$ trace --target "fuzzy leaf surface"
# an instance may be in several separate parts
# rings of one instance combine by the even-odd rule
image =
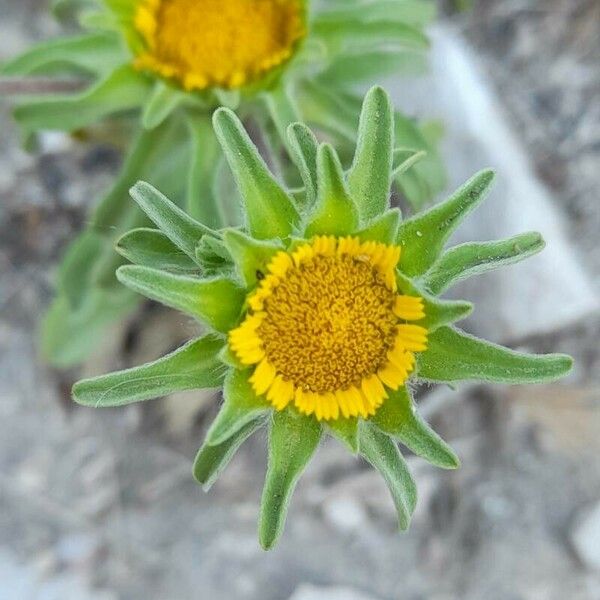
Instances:
[[[318,446],[323,431],[316,419],[303,416],[289,410],[274,412],[269,433],[269,445],[268,466],[261,504],[259,528],[259,540],[263,548],[267,550],[273,547],[282,533],[291,497],[299,479]]]
[[[223,346],[224,341],[213,334],[190,342],[172,353],[156,361],[137,367],[80,381],[73,386],[73,398],[78,404],[98,408],[119,406],[164,396],[177,391],[206,388],[215,388],[222,384],[225,373],[225,369],[218,359],[218,354]]]
[[[572,357],[560,354],[536,355],[521,353],[477,338],[454,328],[442,327],[428,336],[428,350],[417,355],[418,376],[425,380],[439,382],[448,382],[464,380],[478,380],[510,384],[541,383],[555,381],[568,373],[572,367]]]
[[[151,299],[195,317],[220,332],[227,332],[235,326],[239,318],[245,298],[244,290],[230,279],[225,278],[203,279],[174,274],[146,267],[134,265],[128,265],[118,268],[117,279],[131,289]]]

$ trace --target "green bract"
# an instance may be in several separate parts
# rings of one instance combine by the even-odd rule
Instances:
[[[311,154],[311,135],[299,129],[287,135],[288,124],[302,120],[333,139],[345,166],[351,158],[361,101],[354,91],[355,84],[391,73],[420,71],[428,44],[423,29],[435,14],[432,0],[344,0],[306,5],[307,33],[291,58],[263,80],[238,89],[211,88],[200,91],[186,91],[171,80],[135,68],[134,61],[143,40],[135,25],[135,9],[143,0],[58,0],[55,4],[57,15],[75,14],[84,32],[74,37],[63,37],[41,44],[5,65],[0,71],[3,76],[76,76],[86,84],[82,92],[42,98],[23,98],[14,114],[28,142],[41,130],[77,131],[108,119],[116,120],[128,137],[128,147],[121,174],[90,216],[86,230],[69,248],[58,276],[57,297],[43,325],[43,353],[55,364],[62,367],[82,360],[96,344],[97,333],[107,321],[131,310],[136,298],[119,290],[113,273],[120,261],[111,254],[115,239],[130,229],[150,225],[143,213],[126,200],[127,190],[140,178],[160,189],[191,216],[216,229],[241,223],[237,200],[232,199],[223,155],[211,126],[212,112],[221,105],[234,109],[242,120],[251,123],[281,177],[293,188],[303,183],[308,200],[314,192],[308,177],[316,162]],[[429,130],[397,112],[389,117],[396,134],[394,182],[412,204],[419,207],[443,188],[444,173]],[[366,165],[358,165],[348,184],[359,197],[365,190],[355,189]],[[85,331],[68,338],[55,334],[63,328],[80,330],[85,323]],[[299,167],[299,174],[285,157],[291,155]],[[379,188],[390,182],[378,181]]]
[[[489,170],[476,175],[446,201],[404,222],[398,209],[390,207],[390,187],[394,165],[393,111],[386,93],[376,86],[368,93],[363,104],[357,146],[351,168],[345,173],[331,144],[319,144],[309,129],[298,122],[288,126],[287,135],[304,186],[292,193],[272,175],[238,119],[229,109],[221,108],[214,115],[215,132],[238,185],[244,218],[242,227],[213,230],[187,216],[148,183],[138,183],[130,193],[157,228],[130,231],[118,242],[117,249],[134,264],[118,268],[117,279],[133,290],[193,316],[208,329],[206,334],[152,364],[78,382],[72,391],[76,402],[95,407],[117,406],[194,388],[222,387],[224,403],[194,463],[194,477],[208,489],[245,439],[262,426],[269,428],[269,462],[262,501],[259,536],[264,549],[272,547],[280,535],[293,489],[324,434],[330,434],[381,471],[393,497],[401,529],[408,528],[418,492],[396,442],[440,468],[455,469],[460,460],[418,414],[410,391],[418,381],[444,383],[471,380],[511,383],[535,383],[554,380],[569,372],[572,362],[567,355],[527,355],[480,340],[454,327],[472,308],[470,303],[439,299],[438,294],[460,279],[530,256],[544,247],[539,234],[528,234],[500,242],[468,244],[445,250],[446,241],[465,216],[483,200],[494,178]],[[425,316],[416,316],[419,328],[428,330],[428,347],[415,352],[418,362],[405,384],[387,389],[386,400],[366,417],[308,414],[292,402],[279,408],[257,391],[252,366],[243,362],[231,347],[231,331],[240,326],[274,258],[306,246],[310,237],[333,235],[358,243],[385,244],[403,249],[395,274],[398,292],[421,299]]]

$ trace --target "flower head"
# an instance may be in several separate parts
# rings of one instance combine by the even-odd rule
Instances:
[[[397,293],[395,269],[400,257],[401,248],[372,241],[362,242],[355,237],[318,236],[309,243],[300,244],[292,253],[283,251],[276,254],[267,266],[266,273],[247,301],[250,309],[241,325],[229,333],[230,346],[243,364],[256,366],[250,381],[257,395],[264,395],[278,411],[292,403],[303,414],[316,416],[318,420],[372,416],[388,395],[385,388],[396,390],[405,383],[415,364],[414,352],[426,350],[427,329],[409,322],[424,319],[422,298]]]
[[[556,379],[569,371],[572,359],[563,355],[536,356],[518,353],[470,336],[452,325],[470,313],[471,304],[437,297],[457,280],[527,257],[544,247],[540,234],[530,233],[506,240],[471,244],[444,251],[445,243],[463,218],[482,200],[494,176],[489,170],[476,175],[446,201],[403,222],[399,210],[389,206],[394,146],[391,103],[382,88],[373,88],[365,98],[359,125],[358,142],[351,168],[345,172],[332,145],[318,143],[311,131],[300,123],[291,124],[287,133],[304,186],[291,193],[273,177],[234,113],[224,108],[214,114],[214,128],[237,183],[245,214],[243,227],[214,230],[188,216],[147,183],[137,183],[131,195],[159,229],[134,229],[119,240],[118,252],[136,264],[118,268],[118,279],[136,292],[197,317],[210,331],[156,362],[77,383],[73,389],[75,401],[88,406],[116,406],[160,396],[177,390],[223,386],[223,404],[194,463],[194,477],[208,489],[245,439],[265,424],[269,431],[269,462],[261,507],[259,535],[262,546],[271,548],[281,533],[293,488],[326,432],[381,470],[393,497],[401,528],[407,528],[416,503],[416,488],[396,442],[441,468],[457,468],[459,459],[418,414],[410,390],[417,382],[448,383],[471,379],[510,383],[534,383]]]
[[[186,90],[201,90],[212,87],[237,88],[257,81],[289,59],[307,32],[302,0],[194,0],[139,0],[133,22],[144,40],[144,48],[135,60],[136,67],[142,70],[149,70],[177,82]]]

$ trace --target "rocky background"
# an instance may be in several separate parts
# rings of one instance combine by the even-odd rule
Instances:
[[[77,373],[55,373],[40,363],[36,346],[36,326],[50,299],[55,266],[66,244],[85,220],[86,208],[114,176],[121,157],[109,145],[89,145],[51,134],[34,156],[23,151],[10,116],[10,99],[0,100],[0,600],[181,600],[189,598],[220,600],[598,600],[600,596],[600,315],[598,308],[600,205],[600,6],[597,0],[479,0],[471,13],[448,14],[435,29],[431,76],[408,97],[401,83],[391,82],[399,104],[414,112],[444,117],[448,131],[445,147],[453,182],[479,167],[482,153],[489,164],[500,165],[500,189],[469,228],[484,238],[501,216],[508,233],[536,227],[548,237],[550,258],[533,264],[540,274],[525,301],[516,293],[523,291],[521,266],[508,269],[502,279],[477,279],[462,292],[478,301],[477,314],[467,327],[523,349],[572,352],[578,364],[569,380],[553,386],[521,387],[466,386],[457,391],[421,389],[421,409],[462,457],[463,469],[447,474],[409,457],[420,491],[419,508],[410,532],[398,536],[388,492],[376,473],[332,441],[321,448],[298,488],[290,512],[286,533],[277,549],[265,555],[258,547],[255,526],[264,470],[265,438],[258,436],[246,444],[208,496],[190,478],[191,461],[217,405],[211,398],[188,394],[122,410],[97,412],[72,407],[68,390]],[[127,340],[118,331],[84,370],[88,374],[144,361],[186,338],[192,325],[182,316],[148,307],[128,324]],[[38,40],[59,33],[42,0],[0,0],[0,61]],[[432,86],[447,90],[446,96],[426,93]],[[489,127],[468,119],[485,114]]]

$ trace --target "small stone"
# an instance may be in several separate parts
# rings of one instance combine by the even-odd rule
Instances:
[[[302,584],[295,591],[289,600],[380,600],[372,596],[351,588],[334,586],[330,587],[324,587]]]
[[[323,512],[326,521],[336,529],[344,533],[349,533],[358,531],[367,524],[368,518],[365,510],[362,504],[353,498],[330,498],[323,506]]]
[[[587,568],[600,571],[600,501],[597,504],[585,511],[577,517],[571,533],[571,542],[579,559]]]

